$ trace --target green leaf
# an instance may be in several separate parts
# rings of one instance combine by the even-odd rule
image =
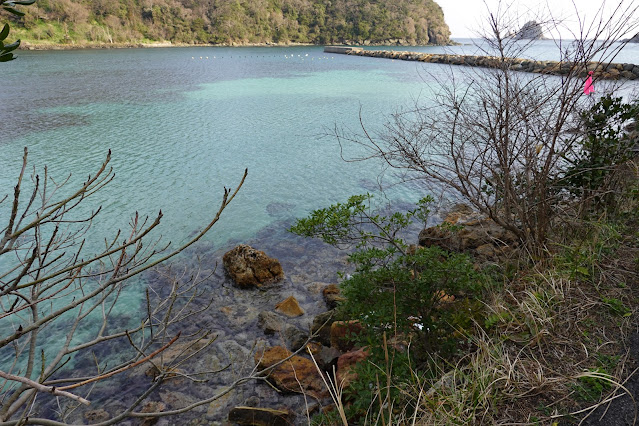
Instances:
[[[16,58],[14,56],[12,53],[8,53],[6,54],[0,55],[0,63],[3,62],[7,62],[12,60]]]
[[[576,271],[585,276],[589,276],[590,274],[590,272],[588,268],[582,266],[578,266]]]
[[[14,8],[10,7],[4,6],[4,9],[9,12],[16,15],[20,16],[24,16],[25,14],[25,13]]]
[[[0,32],[0,41],[5,40],[9,33],[10,29],[10,28],[9,24],[5,24],[3,28]]]
[[[36,0],[17,0],[19,1],[14,1],[11,3],[18,5],[22,5],[26,6],[29,5],[34,4]]]
[[[7,53],[12,51],[18,48],[20,44],[20,40],[17,40],[17,41],[8,45],[5,45],[2,49],[4,53]]]

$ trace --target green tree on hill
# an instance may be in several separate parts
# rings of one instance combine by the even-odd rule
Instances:
[[[289,42],[323,44],[336,43],[359,43],[448,44],[450,34],[441,9],[433,0],[425,0],[376,3],[365,0],[263,0],[257,1],[235,0],[169,0],[143,1],[121,0],[108,1],[64,0],[43,0],[30,7],[23,19],[14,21],[16,34],[31,43],[77,44],[167,41],[178,43],[256,43]]]

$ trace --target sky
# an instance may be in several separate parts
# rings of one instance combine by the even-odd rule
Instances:
[[[571,32],[577,31],[579,27],[575,4],[577,5],[579,15],[588,22],[592,22],[600,8],[604,8],[607,17],[613,8],[617,6],[619,1],[586,0],[565,0],[541,1],[537,0],[510,0],[501,2],[502,10],[505,5],[509,5],[508,13],[517,16],[521,24],[533,19],[533,15],[540,13],[544,16],[550,16],[548,3],[552,4],[552,17],[562,19],[564,23],[560,31],[560,35],[565,38],[571,38]],[[467,38],[476,36],[476,30],[481,28],[482,24],[486,19],[488,9],[494,12],[498,9],[499,0],[435,0],[444,10],[445,19],[451,30],[452,38]],[[626,5],[639,8],[639,0],[624,0]],[[624,36],[634,35],[639,29],[636,28]],[[639,11],[636,12],[637,18],[639,18]],[[639,23],[635,18],[635,23]]]

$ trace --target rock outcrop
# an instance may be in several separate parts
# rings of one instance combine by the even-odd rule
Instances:
[[[329,396],[322,379],[314,363],[309,359],[296,355],[291,357],[291,352],[281,346],[275,346],[262,351],[258,351],[255,355],[255,361],[259,369],[262,370],[273,366],[285,359],[290,357],[272,370],[269,375],[269,380],[279,389],[286,392],[305,393],[318,399],[322,399]]]
[[[517,238],[512,232],[506,230],[491,220],[474,211],[466,205],[456,205],[447,215],[442,225],[425,228],[419,234],[419,245],[424,247],[437,246],[449,251],[462,252],[470,252],[482,258],[491,258],[501,255],[506,254],[519,244]],[[461,229],[451,229],[453,225],[460,225]]]
[[[280,262],[276,259],[269,257],[262,251],[257,250],[247,245],[241,244],[223,255],[223,263],[225,268],[229,275],[239,287],[259,287],[266,284],[278,281],[284,278],[284,274]]]
[[[510,36],[516,40],[540,40],[545,38],[543,32],[541,24],[535,21],[529,21],[522,26],[520,30]]]
[[[639,43],[639,32],[629,39],[623,41],[633,43]]]

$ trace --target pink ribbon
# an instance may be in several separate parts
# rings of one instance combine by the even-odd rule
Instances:
[[[593,93],[595,92],[594,85],[592,79],[592,77],[593,71],[589,71],[588,76],[585,82],[584,90],[584,94],[588,95]]]

